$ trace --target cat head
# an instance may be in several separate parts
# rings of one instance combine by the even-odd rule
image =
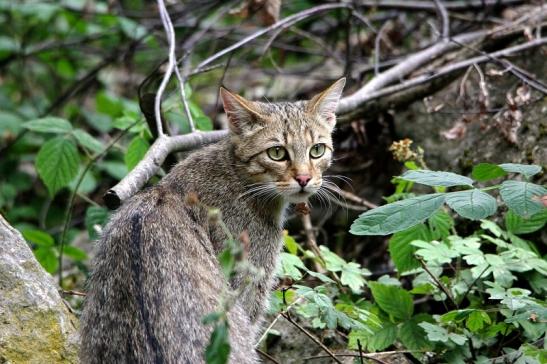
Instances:
[[[336,120],[335,112],[345,83],[344,77],[308,101],[275,103],[252,102],[221,87],[220,94],[228,118],[232,141],[239,168],[244,170],[249,180],[249,194],[262,197],[281,196],[287,202],[295,203],[304,202],[321,188],[323,181],[322,174],[331,164],[333,149],[331,134],[335,126]]]

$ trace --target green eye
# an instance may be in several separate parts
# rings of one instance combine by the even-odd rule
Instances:
[[[281,161],[287,159],[288,159],[287,153],[286,149],[280,146],[276,146],[267,149],[267,153],[270,158],[275,161]]]
[[[313,145],[310,151],[310,156],[313,158],[319,158],[324,155],[326,147],[325,144],[321,143],[320,143]]]

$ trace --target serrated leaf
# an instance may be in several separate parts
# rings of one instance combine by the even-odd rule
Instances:
[[[291,254],[295,255],[297,254],[299,245],[298,244],[293,237],[289,235],[286,233],[284,236],[284,243],[285,247]]]
[[[427,314],[417,314],[410,319],[406,321],[400,326],[398,335],[399,339],[406,349],[410,350],[414,350],[427,351],[432,349],[432,343],[427,339],[425,330],[421,327],[419,325],[420,322],[433,322],[433,318]]]
[[[518,173],[523,175],[528,178],[538,173],[542,170],[541,166],[535,165],[516,164],[512,163],[506,163],[504,164],[500,164],[499,167],[500,167],[505,171],[511,173]]]
[[[383,285],[372,281],[369,285],[375,301],[382,310],[400,321],[409,319],[412,315],[414,308],[411,294],[407,291],[399,287],[391,285]]]
[[[148,150],[150,146],[147,140],[137,135],[130,143],[127,149],[124,159],[126,165],[129,171],[133,169],[142,159]]]
[[[437,342],[447,342],[449,339],[448,335],[448,331],[444,328],[438,325],[427,322],[422,322],[417,325],[424,329],[427,335],[427,337],[430,341]]]
[[[63,252],[64,255],[69,257],[76,261],[81,261],[87,259],[87,253],[84,251],[76,247],[68,245],[64,247]]]
[[[520,216],[516,214],[510,209],[505,216],[505,226],[508,231],[514,234],[525,234],[532,233],[541,229],[547,222],[547,209],[543,209],[543,211],[533,215],[527,219]]]
[[[77,129],[72,132],[74,136],[80,145],[96,153],[100,153],[103,149],[103,146],[101,142],[85,131],[81,129]]]
[[[43,145],[39,151],[36,158],[36,168],[42,180],[47,187],[49,192],[52,196],[62,188],[68,185],[77,174],[80,160],[76,146],[72,140],[62,137],[57,137],[50,140]]]
[[[481,310],[473,310],[468,317],[466,321],[466,327],[472,332],[477,332],[484,328],[485,324],[491,324],[491,319],[487,313]]]
[[[39,247],[38,249],[34,250],[34,254],[37,260],[48,273],[52,274],[56,272],[59,266],[56,252],[53,247]]]
[[[445,211],[439,210],[432,215],[428,220],[428,222],[431,234],[431,239],[436,240],[440,240],[445,238],[450,235],[450,231],[454,225],[454,219],[447,213]],[[427,240],[426,238],[421,240]]]
[[[284,276],[290,277],[294,280],[298,280],[302,279],[302,274],[299,269],[305,270],[306,268],[298,256],[283,252],[280,255],[281,267],[281,271]]]
[[[26,240],[39,246],[46,247],[52,247],[55,243],[54,238],[49,234],[43,231],[36,229],[26,229],[21,231],[23,236]]]
[[[480,163],[474,167],[472,171],[472,176],[475,180],[480,181],[486,181],[505,176],[507,174],[504,169],[497,165],[488,163]]]
[[[391,346],[395,342],[397,335],[397,327],[395,324],[388,322],[383,322],[382,327],[372,332],[365,330],[353,330],[350,332],[348,345],[349,349],[358,350],[359,346],[357,341],[358,339],[363,349],[369,352],[374,352],[383,350]]]
[[[422,222],[429,217],[443,204],[446,194],[440,193],[435,193],[411,198],[382,206],[368,211],[362,214],[355,220],[351,226],[350,232],[355,235],[386,235],[407,229]]]
[[[495,213],[497,209],[496,199],[490,195],[477,189],[474,189],[465,191],[454,192],[447,194],[445,202],[461,216],[473,220],[478,220],[483,219]]]
[[[542,196],[547,195],[547,189],[541,186],[527,182],[515,181],[503,181],[500,191],[500,195],[509,208],[522,217],[528,217],[540,212],[545,208],[539,200]]]
[[[46,117],[26,122],[23,125],[23,127],[29,130],[37,132],[46,133],[53,133],[62,134],[67,133],[72,131],[72,126],[68,120],[56,117]]]
[[[438,186],[448,187],[455,186],[472,186],[473,180],[467,177],[463,176],[450,172],[437,171],[421,170],[411,170],[404,173],[400,178],[409,181],[435,187]]]
[[[389,253],[399,273],[402,273],[420,267],[419,261],[415,258],[414,253],[417,249],[412,245],[410,243],[415,240],[423,240],[428,241],[432,238],[429,230],[425,224],[420,224],[406,230],[395,233],[389,241]]]
[[[229,335],[228,324],[225,322],[219,322],[215,327],[210,337],[210,339],[205,352],[205,356],[207,364],[224,364],[228,362],[229,354],[231,350],[229,340]]]
[[[354,293],[358,294],[362,292],[362,288],[365,284],[365,280],[362,276],[368,271],[364,271],[359,264],[352,262],[343,265],[340,279],[341,283],[351,288]]]

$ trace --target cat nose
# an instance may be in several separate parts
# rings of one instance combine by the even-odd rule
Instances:
[[[303,175],[297,175],[295,178],[295,179],[299,184],[301,187],[305,187],[311,179],[311,176],[305,174]]]

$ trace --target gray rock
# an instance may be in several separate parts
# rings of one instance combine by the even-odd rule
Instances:
[[[78,320],[67,308],[61,298],[52,277],[44,270],[36,260],[31,250],[20,233],[8,224],[0,214],[0,363],[77,363],[78,345]]]

